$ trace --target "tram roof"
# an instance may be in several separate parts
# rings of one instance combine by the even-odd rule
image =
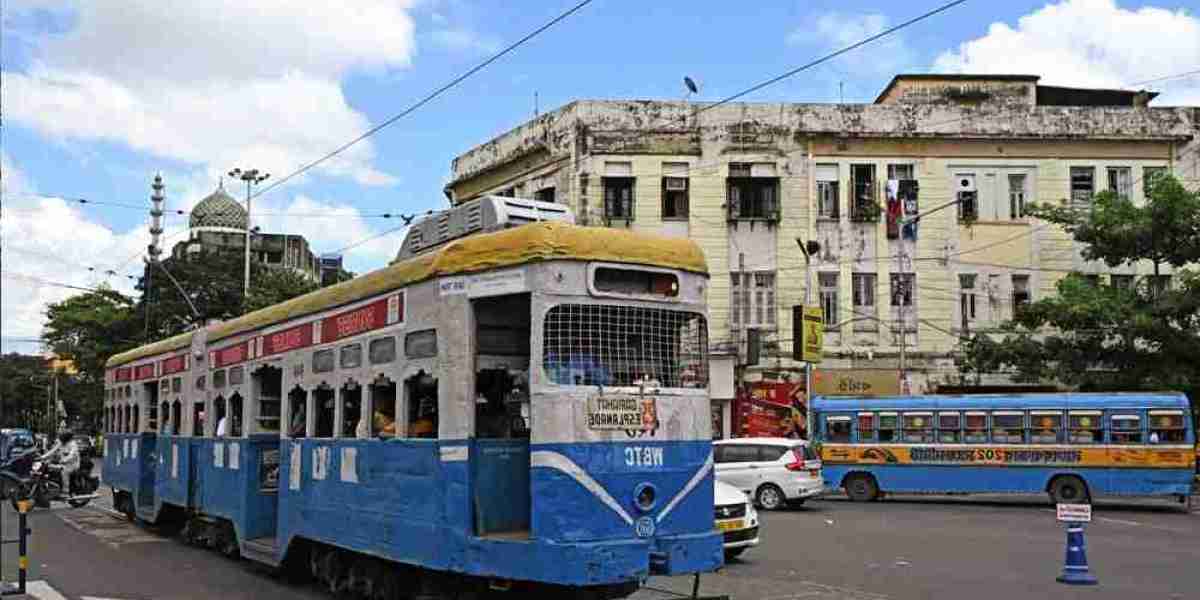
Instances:
[[[436,277],[477,272],[553,260],[600,261],[677,269],[707,275],[707,265],[703,253],[697,244],[688,239],[674,238],[602,227],[585,227],[556,222],[539,222],[496,232],[471,236],[453,241],[431,252],[392,264],[342,283],[322,289],[210,326],[207,339],[212,342],[315,313]],[[180,350],[190,345],[193,332],[187,332],[112,356],[105,367],[114,367],[148,357]]]

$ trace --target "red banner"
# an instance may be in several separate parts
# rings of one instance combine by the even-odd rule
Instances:
[[[213,363],[211,368],[220,368],[246,361],[249,355],[249,347],[253,342],[253,338],[213,352]]]
[[[115,369],[114,378],[114,382],[126,382],[132,379],[132,367],[120,367]]]
[[[155,363],[149,363],[135,367],[134,378],[136,380],[153,379],[155,376]]]
[[[781,382],[756,382],[741,391],[735,404],[734,419],[734,437],[774,437],[807,438],[807,406],[803,383]]]
[[[268,356],[292,350],[309,346],[313,344],[313,325],[311,322],[299,326],[293,327],[283,331],[263,336],[263,356]]]
[[[179,355],[174,357],[168,358],[161,361],[161,373],[163,376],[179,372],[186,370],[186,355]]]
[[[388,311],[388,299],[384,298],[362,307],[325,318],[322,322],[320,338],[320,343],[326,343],[372,330],[384,327],[387,323]]]

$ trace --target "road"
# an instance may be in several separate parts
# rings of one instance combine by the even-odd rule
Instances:
[[[702,594],[728,594],[740,600],[909,600],[956,597],[983,600],[1050,598],[1126,599],[1133,597],[1177,599],[1194,598],[1200,585],[1200,512],[1183,513],[1167,503],[1098,504],[1086,538],[1092,570],[1102,583],[1096,588],[1071,588],[1054,582],[1062,566],[1065,537],[1049,504],[1043,499],[974,498],[967,500],[949,498],[897,499],[862,505],[837,499],[812,502],[802,509],[764,514],[762,544],[702,581]],[[289,583],[247,562],[232,561],[128,523],[94,506],[83,509],[38,510],[31,518],[31,580],[37,581],[37,600],[150,599],[328,599],[332,597],[316,587]],[[672,596],[658,590],[690,592],[691,580],[686,578],[652,578],[634,600],[668,599]],[[15,578],[15,547],[5,547],[3,578]],[[5,503],[5,538],[15,533],[15,517]]]

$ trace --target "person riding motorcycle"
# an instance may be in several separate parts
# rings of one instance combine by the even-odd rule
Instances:
[[[71,478],[81,467],[81,456],[77,444],[74,440],[71,432],[65,430],[59,437],[53,447],[39,458],[44,464],[57,466],[61,473],[62,489],[69,494]]]

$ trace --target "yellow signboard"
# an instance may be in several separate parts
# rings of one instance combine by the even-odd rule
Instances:
[[[822,307],[817,306],[813,307],[803,306],[800,331],[801,349],[800,360],[812,363],[820,363],[822,358],[824,323]]]
[[[813,395],[869,395],[873,396],[900,395],[900,380],[899,371],[892,369],[818,369],[813,372],[812,391]]]

